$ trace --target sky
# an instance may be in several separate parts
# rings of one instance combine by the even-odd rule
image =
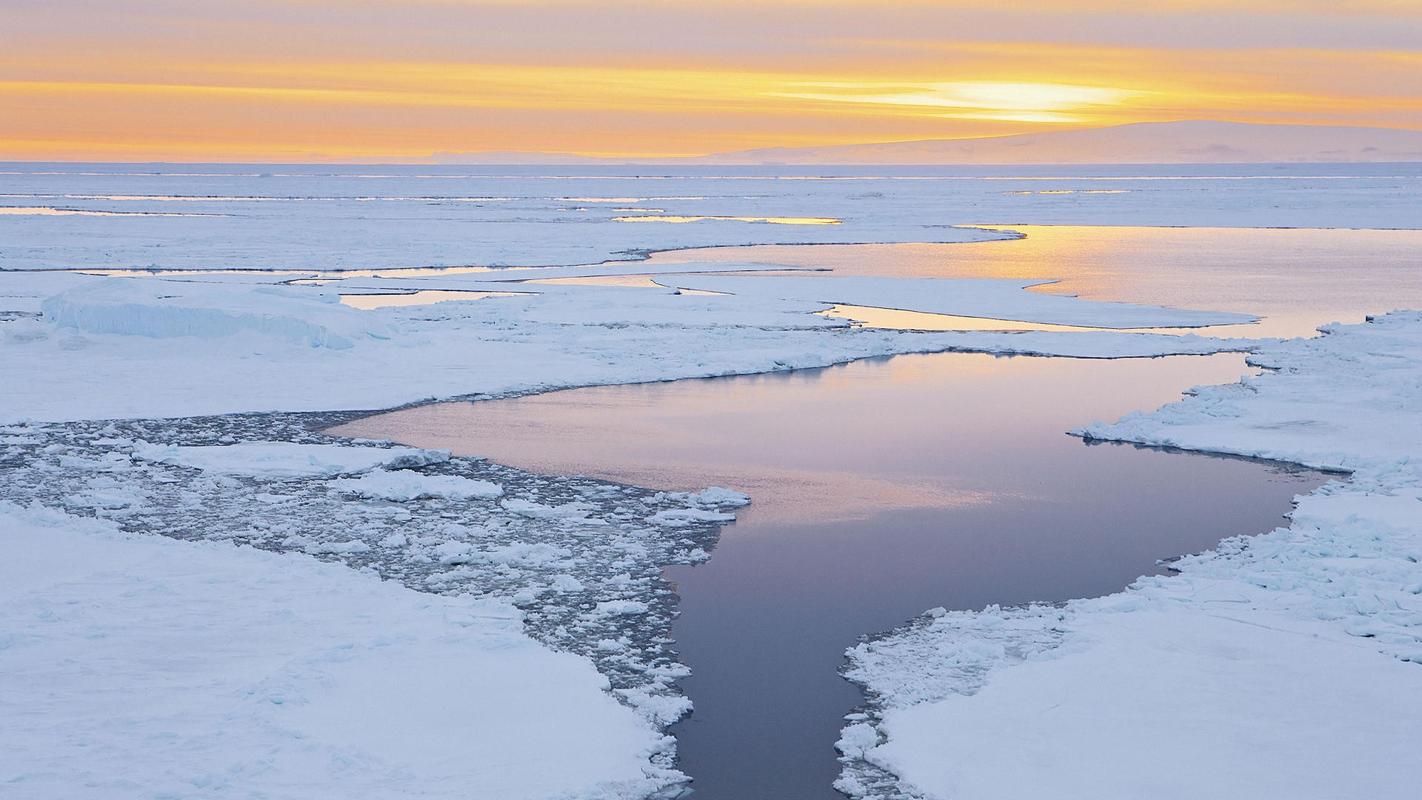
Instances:
[[[531,151],[643,157],[694,155],[750,148],[988,136],[1183,119],[1373,126],[1422,130],[1422,0],[964,0],[873,2],[853,0],[595,0],[403,0],[0,0],[0,159],[152,161],[428,161],[478,151]]]

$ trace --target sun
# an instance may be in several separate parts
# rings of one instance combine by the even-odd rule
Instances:
[[[794,91],[778,92],[777,96],[806,100],[902,108],[913,113],[927,113],[948,118],[1011,120],[1041,122],[1079,122],[1082,118],[1073,111],[1119,106],[1147,92],[1122,88],[1038,82],[976,81],[917,83],[861,82],[815,82],[806,84]]]

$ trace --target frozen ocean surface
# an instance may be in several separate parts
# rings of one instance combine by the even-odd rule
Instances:
[[[839,677],[844,647],[862,634],[889,629],[933,606],[966,609],[1103,595],[1157,569],[1157,560],[1207,549],[1226,536],[1266,532],[1281,523],[1294,495],[1308,492],[1324,479],[1316,473],[1249,461],[1183,455],[1121,446],[1088,446],[1063,434],[1078,419],[1106,419],[1171,400],[1190,385],[1231,381],[1247,371],[1238,355],[1123,361],[1082,361],[945,354],[899,357],[789,374],[571,390],[511,400],[426,406],[360,420],[339,432],[442,447],[549,475],[582,474],[663,489],[685,489],[713,483],[745,491],[755,499],[722,534],[709,562],[666,570],[680,598],[680,614],[672,629],[676,649],[693,674],[682,682],[696,710],[676,727],[681,769],[693,777],[698,798],[831,798],[839,766],[833,746],[846,715],[862,701],[857,690]]]
[[[974,168],[568,167],[0,164],[0,269],[125,268],[261,268],[334,269],[483,265],[567,265],[630,257],[661,249],[740,244],[973,241],[1015,236],[962,226],[978,222],[1003,224],[1399,228],[1417,227],[1422,194],[1422,168],[1415,164]],[[695,218],[675,225],[627,221],[655,217]],[[770,220],[819,222],[828,218],[836,224],[783,224]]]
[[[1276,752],[1273,773],[1329,773],[1327,796],[1345,796],[1358,751],[1393,752],[1367,720],[1391,686],[1405,693],[1412,675],[1371,650],[1417,661],[1415,424],[1418,315],[1400,314],[1313,340],[1271,341],[1422,301],[1418,224],[1422,170],[1418,165],[928,169],[746,169],[0,165],[0,422],[1,496],[67,511],[32,534],[94,516],[126,530],[305,553],[433,592],[515,604],[534,640],[589,660],[650,733],[686,712],[670,627],[677,602],[661,570],[676,578],[687,610],[676,632],[701,712],[682,726],[683,766],[700,776],[703,797],[827,791],[840,725],[841,788],[857,797],[905,797],[899,779],[946,787],[966,774],[939,754],[962,695],[1021,656],[1041,657],[966,706],[989,736],[1009,735],[1032,692],[1090,677],[1101,708],[1136,726],[1150,686],[1120,696],[1113,685],[1184,645],[1230,680],[1202,683],[1186,702],[1270,720],[1344,720],[1356,733],[1321,760]],[[585,390],[477,405],[479,413],[545,402],[569,457],[523,470],[457,455],[344,441],[312,431],[358,414],[231,414],[383,408],[435,398],[542,393],[556,388],[764,372],[780,376]],[[1162,412],[1085,428],[1098,437],[1283,458],[1360,472],[1308,495],[1289,528],[1182,561],[1181,579],[1146,578],[1123,594],[1061,606],[931,614],[852,650],[850,677],[870,689],[864,718],[838,719],[855,698],[832,670],[857,635],[893,628],[927,608],[1105,593],[1232,532],[1263,532],[1314,474],[1067,439],[1062,431],[1167,401],[1191,383],[1222,383]],[[1270,687],[1276,666],[1298,687],[1325,685],[1343,647],[1370,685],[1329,706],[1229,687]],[[1243,352],[1282,371],[1230,385],[1243,370],[1239,355],[1107,362],[927,355],[785,374],[868,357],[939,350],[1107,358]],[[888,320],[865,304],[918,306],[934,310],[1036,320],[1040,329],[926,333],[876,328],[951,327],[948,314]],[[621,764],[643,775],[617,790],[630,797],[679,784],[666,738]],[[1259,313],[1262,323],[1127,334],[1040,325],[1236,321]],[[666,492],[562,475],[601,466],[628,483],[698,490],[710,481],[751,490],[753,507],[732,490]],[[61,269],[167,269],[158,280],[104,279]],[[66,678],[58,699],[80,709],[99,671]],[[1089,794],[1104,749],[1074,758],[1074,775]],[[1243,635],[1261,625],[1314,631],[1314,640]],[[21,701],[49,702],[42,658]],[[992,279],[1013,290],[989,297],[949,278]],[[494,439],[546,435],[511,416]],[[777,272],[771,283],[679,272]],[[972,757],[992,798],[1000,763]],[[128,765],[164,768],[159,750],[119,759]],[[743,706],[749,684],[785,705]],[[674,290],[657,284],[737,289],[739,295]],[[724,765],[740,764],[756,787],[737,786]],[[907,292],[887,277],[937,278]],[[1386,765],[1364,770],[1384,783],[1404,773]],[[1190,741],[1220,761],[1216,736]],[[1143,313],[1112,301],[1191,310]],[[735,513],[716,559],[699,565]],[[802,785],[784,763],[822,773]],[[341,294],[416,291],[364,301]],[[1067,724],[1057,742],[1087,742]],[[564,281],[511,284],[513,274]],[[494,273],[502,265],[560,267]],[[341,286],[323,270],[350,270]]]
[[[1076,294],[1085,299],[1165,305],[1260,315],[1259,324],[1207,328],[1216,336],[1288,337],[1313,335],[1315,327],[1328,322],[1361,322],[1366,316],[1400,308],[1422,308],[1422,230],[1392,230],[1138,227],[1134,226],[1014,226],[1010,229],[1025,234],[1023,239],[972,244],[886,244],[821,247],[783,246],[709,249],[654,254],[650,264],[735,261],[829,268],[834,275],[923,278],[927,277],[1060,278],[1060,282],[1032,290]],[[917,319],[898,317],[885,324],[936,326],[932,317]]]

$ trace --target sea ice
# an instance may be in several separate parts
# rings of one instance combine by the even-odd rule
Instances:
[[[1247,350],[1258,345],[1250,340],[1103,331],[922,333],[848,328],[848,322],[817,315],[827,304],[758,297],[678,295],[667,289],[546,285],[536,294],[480,301],[362,311],[316,298],[331,293],[318,287],[203,286],[200,295],[188,294],[193,284],[156,278],[112,279],[60,293],[44,302],[78,327],[61,327],[42,317],[0,322],[0,421],[170,417],[234,412],[369,409],[472,394],[507,395],[584,385],[638,382],[819,367],[866,357],[912,352],[958,351],[1086,357],[1128,357]],[[131,317],[111,302],[112,283],[123,284],[120,295],[140,310]],[[278,322],[260,322],[267,299]],[[350,347],[311,347],[313,341],[350,343]],[[311,313],[311,323],[288,324]],[[1051,298],[1066,305],[1085,301]]]
[[[456,476],[429,475],[406,469],[394,470],[378,469],[356,478],[346,478],[332,481],[329,485],[336,489],[365,497],[402,502],[421,498],[468,499],[493,499],[503,495],[503,489],[495,483]]]
[[[430,175],[395,167],[376,177],[324,167],[279,174],[158,176],[102,167],[5,176],[27,206],[72,205],[80,214],[0,217],[0,268],[294,268],[298,273],[104,278],[65,273],[0,274],[0,423],[22,422],[0,432],[5,497],[86,517],[8,505],[0,513],[8,558],[0,566],[2,750],[23,768],[0,777],[39,796],[109,796],[135,785],[181,797],[254,787],[272,794],[310,795],[312,782],[347,796],[634,797],[677,782],[670,742],[656,731],[688,712],[668,634],[675,601],[659,570],[701,560],[741,494],[652,492],[579,478],[553,480],[437,451],[343,443],[311,431],[350,417],[256,412],[368,410],[435,398],[514,395],[563,387],[787,370],[905,352],[959,351],[1104,358],[1247,351],[1272,372],[1083,435],[1285,459],[1352,471],[1351,480],[1306,497],[1287,528],[1179,562],[1180,577],[1142,580],[1122,595],[1050,608],[939,612],[851,652],[850,676],[868,686],[874,703],[842,736],[845,792],[1006,796],[1023,785],[1083,792],[1103,769],[1120,776],[1093,799],[1133,790],[1219,796],[1231,786],[1282,796],[1404,796],[1419,780],[1405,746],[1416,739],[1419,645],[1418,353],[1422,319],[1403,313],[1295,343],[1119,332],[923,333],[859,329],[817,313],[835,301],[1115,328],[1238,323],[1244,316],[1091,302],[1026,290],[1027,282],[916,282],[756,276],[664,278],[670,284],[739,290],[709,297],[659,288],[521,284],[527,278],[765,270],[763,265],[604,265],[653,250],[733,244],[1007,240],[1016,232],[944,225],[944,220],[1015,220],[1032,223],[1416,226],[1417,182],[1358,176],[1330,182],[1288,169],[1269,176],[1057,176],[977,180],[877,175]],[[339,304],[340,290],[407,291],[428,288],[523,292],[518,297],[361,311]],[[475,264],[561,267],[383,278],[354,276],[334,285],[277,285],[317,270]],[[841,224],[806,226],[741,222],[734,218],[833,217]],[[699,218],[683,225],[626,224],[629,214]],[[195,544],[116,533],[116,528],[227,542]],[[1122,763],[1121,753],[1152,758],[1149,772]],[[1042,196],[1043,179],[1083,191]],[[179,201],[191,216],[158,216]],[[1210,770],[1170,769],[1184,757]]]
[[[278,175],[243,167],[165,168],[159,171],[89,165],[8,168],[4,183],[12,205],[83,212],[79,214],[29,216],[0,214],[0,269],[132,268],[359,269],[423,266],[520,266],[586,264],[661,250],[734,244],[898,242],[978,242],[1013,238],[1014,232],[951,225],[999,222],[1026,224],[1401,228],[1417,226],[1418,181],[1364,167],[1321,175],[1319,165],[1271,165],[1263,175],[1233,166],[1142,168],[1013,169],[990,175],[971,169],[725,167],[711,171],[637,167],[545,168],[531,172],[467,167],[284,167]],[[792,225],[742,221],[757,218],[834,218],[841,224]],[[652,224],[623,221],[640,217],[698,218],[684,224]],[[574,198],[624,198],[626,203],[589,202]]]
[[[224,283],[206,284],[183,280],[144,281],[127,278],[110,278],[94,283],[88,283],[50,297],[40,303],[44,318],[61,328],[101,334],[124,334],[158,338],[180,337],[218,338],[253,332],[315,347],[345,349],[364,339],[389,337],[380,320],[341,304],[337,294],[308,287],[268,286]]]
[[[1051,284],[1053,280],[958,279],[880,277],[734,276],[696,275],[658,278],[658,283],[685,288],[798,301],[865,306],[959,316],[988,318],[1047,324],[1120,329],[1194,327],[1255,322],[1258,318],[1236,313],[1185,310],[1125,303],[1082,300],[1072,296],[1025,290]]]
[[[662,510],[647,518],[650,523],[672,527],[678,527],[699,522],[722,522],[734,519],[734,515],[712,510],[697,508]]]
[[[634,800],[681,779],[647,759],[670,744],[651,724],[604,692],[606,681],[586,660],[536,644],[522,632],[519,612],[501,601],[418,593],[335,564],[241,547],[121,533],[109,522],[0,504],[0,669],[6,677],[0,696],[0,783],[13,798],[217,797],[482,798],[501,800],[559,797]]]
[[[133,448],[133,456],[141,459],[189,467],[217,473],[278,478],[330,477],[363,472],[380,467],[395,469],[441,463],[449,458],[448,451],[401,447],[356,447],[332,444],[299,444],[288,442],[246,442],[228,445],[165,445],[142,442]],[[392,479],[376,477],[370,484],[334,483],[338,489],[363,488],[369,486],[390,487]],[[436,480],[435,485],[445,485]]]
[[[1422,312],[1396,312],[1359,325],[1327,326],[1322,337],[1269,343],[1249,359],[1268,371],[1234,385],[1198,388],[1179,403],[1080,431],[1089,437],[1286,460],[1352,473],[1300,499],[1288,527],[1260,536],[1228,539],[1213,550],[1175,562],[1176,576],[1142,578],[1121,594],[1062,605],[931,613],[898,631],[850,649],[847,676],[867,689],[877,745],[870,747],[861,721],[846,731],[840,789],[855,797],[1037,798],[1045,785],[1060,798],[1197,797],[1410,798],[1422,777],[1422,764],[1410,751],[1422,735],[1422,494],[1422,431],[1415,419],[1422,378]]]
[[[667,726],[690,708],[673,682],[682,674],[668,636],[676,599],[660,576],[663,566],[703,561],[716,533],[716,522],[697,521],[672,529],[645,522],[660,511],[685,509],[694,493],[665,493],[580,478],[550,479],[473,458],[333,438],[313,431],[358,416],[257,414],[199,418],[17,425],[0,428],[6,471],[5,495],[18,503],[62,509],[116,523],[126,531],[223,542],[281,552],[312,554],[431,594],[475,597],[519,606],[523,630],[540,643],[588,659],[606,679],[605,688],[655,726]],[[658,740],[657,748],[644,755],[649,777],[674,781],[671,741]],[[464,498],[465,491],[499,487],[512,496]],[[152,441],[183,441],[184,445],[153,445]],[[351,471],[358,477],[331,479]]]

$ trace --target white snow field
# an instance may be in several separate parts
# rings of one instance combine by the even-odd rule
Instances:
[[[398,286],[527,288],[528,294],[361,311],[339,303],[332,284],[287,286],[194,282],[187,278],[95,278],[42,300],[43,315],[14,318],[0,329],[0,421],[156,417],[240,412],[371,409],[470,394],[503,395],[582,385],[639,382],[824,366],[869,356],[953,350],[1090,357],[1118,357],[1208,353],[1253,348],[1253,340],[1102,331],[1017,333],[994,331],[927,334],[851,328],[848,321],[818,315],[831,304],[737,295],[692,295],[665,288],[468,282],[465,275],[391,281]],[[1060,314],[1064,305],[1105,326],[1138,320],[1142,307],[1033,295],[1014,286],[999,288],[993,295],[1004,309],[1045,301]],[[1156,310],[1152,319],[1199,320],[1199,313]],[[974,281],[963,281],[964,293],[978,292]],[[978,309],[988,313],[993,303],[978,300]],[[49,273],[26,273],[47,282]],[[960,283],[944,280],[945,293]]]
[[[568,387],[789,370],[899,353],[949,351],[1107,358],[1246,351],[1280,372],[1199,394],[1163,411],[1086,429],[1086,435],[1293,460],[1353,471],[1352,480],[1306,498],[1288,528],[1180,562],[1181,577],[1143,580],[1120,596],[1042,608],[934,615],[852,653],[853,671],[877,704],[845,732],[843,789],[862,796],[1009,797],[1019,789],[1061,786],[1052,796],[1393,797],[1422,778],[1405,745],[1418,742],[1419,595],[1419,316],[1405,313],[1303,342],[1120,330],[1243,322],[1248,316],[1099,302],[1029,291],[1029,281],[848,282],[827,276],[751,276],[767,264],[637,264],[651,250],[776,243],[944,242],[1007,248],[1014,224],[1419,227],[1422,169],[1409,165],[1049,168],[1015,170],[694,168],[172,167],[3,164],[0,171],[0,544],[0,795],[22,797],[640,797],[680,782],[662,728],[687,713],[669,630],[674,604],[660,568],[702,561],[742,495],[661,493],[578,478],[549,478],[446,453],[338,440],[316,432],[353,414],[436,398],[505,396]],[[1104,330],[920,332],[860,328],[819,313],[838,302],[1088,326]],[[357,310],[342,293],[467,292],[469,300]],[[711,295],[648,285],[558,285],[524,280],[652,276],[666,284],[735,291]],[[60,270],[167,269],[115,279]]]
[[[539,645],[522,632],[519,612],[505,603],[417,592],[335,564],[225,544],[121,533],[113,522],[0,503],[0,709],[0,795],[16,799],[391,797],[507,800],[556,796],[602,800],[643,797],[680,777],[647,761],[669,743],[650,723],[603,691],[608,681],[586,660]]]
[[[586,264],[658,250],[733,244],[976,241],[1010,238],[1016,234],[954,226],[992,223],[1260,227],[1415,227],[1422,189],[1417,165],[1247,165],[1139,167],[903,168],[654,167],[244,166],[0,164],[0,269],[129,268],[241,268],[346,269],[452,265],[523,266]]]
[[[948,613],[938,609],[892,635],[851,648],[848,676],[870,692],[874,714],[847,727],[840,745],[846,767],[838,786],[852,796],[953,798],[1124,798],[1411,798],[1422,780],[1416,745],[1422,738],[1422,545],[1422,428],[1416,421],[1422,387],[1422,312],[1397,312],[1357,326],[1328,326],[1321,337],[1268,344],[1249,359],[1270,371],[1229,386],[1201,388],[1177,404],[1082,429],[1084,437],[1280,459],[1352,474],[1300,499],[1289,526],[1263,536],[1234,539],[1175,564],[1178,576],[1142,578],[1122,593],[1063,605]]]

